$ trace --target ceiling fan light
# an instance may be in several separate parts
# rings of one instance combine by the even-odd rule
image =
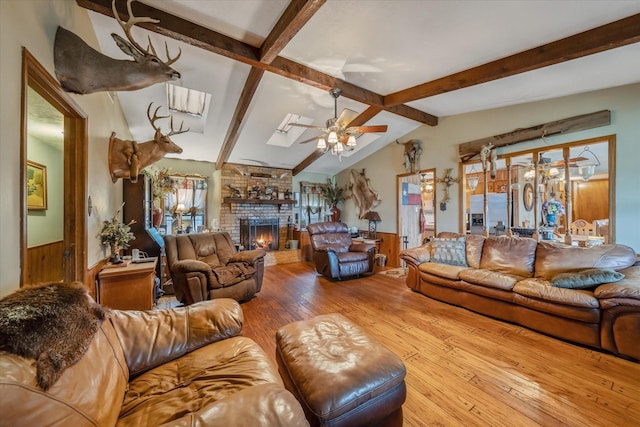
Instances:
[[[355,147],[356,145],[356,139],[354,135],[349,135],[347,142],[347,147]]]
[[[326,142],[324,138],[319,138],[317,145],[317,149],[324,150],[327,148]]]
[[[330,144],[334,144],[338,142],[338,137],[335,131],[331,131],[329,134],[328,139],[328,143]]]

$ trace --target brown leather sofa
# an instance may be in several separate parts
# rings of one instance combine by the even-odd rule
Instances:
[[[167,262],[176,294],[177,299],[185,304],[189,304],[215,298],[232,298],[238,301],[242,301],[250,298],[260,291],[264,272],[264,250],[253,250],[238,252],[228,233],[224,232],[176,235],[164,235]]]
[[[346,224],[339,222],[324,222],[311,224],[307,226],[313,252],[313,259],[318,273],[333,279],[341,279],[345,277],[369,274],[373,273],[375,245],[366,243],[353,243],[350,233]]]
[[[552,336],[596,348],[606,350],[623,357],[640,360],[640,264],[633,249],[623,245],[605,245],[583,248],[525,238],[466,236],[453,233],[440,233],[439,238],[464,239],[465,265],[451,265],[433,261],[436,239],[420,247],[401,251],[401,258],[406,261],[408,272],[406,283],[409,288],[432,298],[466,308],[493,317],[515,323]],[[587,289],[570,289],[554,286],[558,278],[565,276],[572,280],[594,269],[609,269],[624,274],[624,278],[614,283],[595,284]]]
[[[277,369],[258,345],[250,339],[240,336],[244,318],[239,303],[230,299],[217,299],[179,308],[153,311],[113,311],[112,316],[103,322],[79,361],[64,370],[58,380],[45,392],[37,386],[34,360],[0,351],[0,424],[8,426],[186,426],[308,426],[303,410],[293,395],[284,388]]]

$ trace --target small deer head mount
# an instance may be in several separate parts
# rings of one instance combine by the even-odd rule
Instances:
[[[57,29],[54,45],[54,62],[56,75],[61,85],[66,91],[82,94],[87,94],[100,91],[128,91],[137,90],[158,83],[180,78],[180,73],[169,66],[179,59],[181,50],[176,57],[171,58],[165,42],[165,48],[168,60],[163,62],[157,54],[149,38],[149,46],[146,50],[132,38],[131,31],[132,27],[139,23],[156,23],[160,21],[147,17],[134,17],[131,8],[131,0],[127,0],[127,7],[129,18],[127,22],[122,21],[119,16],[113,0],[112,7],[115,18],[124,31],[128,41],[113,32],[112,37],[123,52],[133,57],[133,61],[117,60],[102,54],[91,47],[75,34],[61,27]]]
[[[183,130],[183,122],[178,130],[174,130],[173,121],[173,116],[157,116],[160,106],[155,109],[152,117],[150,113],[153,103],[150,103],[147,110],[147,116],[155,132],[153,140],[148,141],[141,143],[129,140],[122,140],[116,137],[113,131],[111,135],[109,149],[109,167],[112,181],[116,182],[118,178],[128,178],[133,182],[137,182],[137,177],[141,170],[163,158],[167,153],[182,153],[183,150],[171,140],[170,136],[188,132],[188,129]],[[162,133],[160,127],[155,124],[158,119],[171,117],[170,122],[171,131],[166,134]]]

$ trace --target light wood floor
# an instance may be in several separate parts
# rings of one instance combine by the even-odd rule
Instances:
[[[572,344],[434,300],[408,290],[403,280],[379,274],[366,278],[333,282],[316,275],[310,262],[267,267],[262,290],[254,299],[242,304],[245,317],[244,335],[252,338],[260,344],[275,362],[275,332],[282,325],[321,314],[339,312],[370,332],[403,360],[407,368],[407,400],[403,407],[406,426],[640,426],[640,365],[614,356]]]

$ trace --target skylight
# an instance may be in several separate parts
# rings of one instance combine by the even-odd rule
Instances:
[[[203,118],[205,118],[208,105],[212,96],[207,93],[171,84],[166,85],[167,90],[168,108],[171,113],[179,112]]]

